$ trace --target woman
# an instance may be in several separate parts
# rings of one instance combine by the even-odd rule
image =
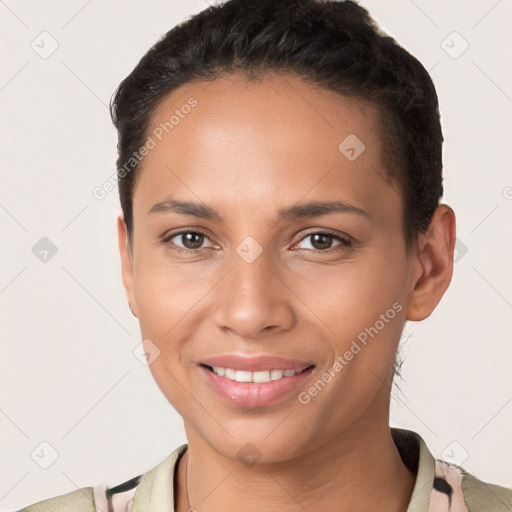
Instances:
[[[149,367],[163,394],[183,418],[187,440],[156,467],[112,489],[88,487],[22,510],[67,510],[198,511],[218,512],[243,507],[245,511],[356,510],[419,512],[512,510],[510,489],[480,481],[460,467],[434,459],[419,433],[389,427],[389,404],[398,344],[406,321],[422,321],[432,313],[451,282],[455,239],[455,214],[442,199],[442,137],[436,91],[425,68],[391,38],[380,32],[365,9],[352,2],[319,2],[312,0],[233,0],[209,8],[169,31],[145,56],[117,90],[110,110],[119,135],[118,173],[122,211],[118,222],[123,281],[132,312],[139,320]]]

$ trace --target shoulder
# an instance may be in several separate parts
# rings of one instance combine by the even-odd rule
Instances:
[[[114,511],[122,510],[124,512],[130,510],[139,483],[143,475],[140,475],[109,489],[106,485],[100,485],[93,487],[84,487],[70,493],[41,501],[33,504],[16,512],[110,512],[114,506]]]
[[[44,500],[17,511],[20,512],[96,512],[96,509],[94,499],[94,489],[91,487],[85,487],[75,491],[56,497]]]
[[[434,457],[422,437],[416,432],[405,429],[391,428],[391,434],[402,459],[407,467],[416,474],[416,480],[407,512],[512,512],[512,489],[483,481],[477,478],[463,467]]]
[[[177,462],[187,449],[189,445],[185,444],[177,448],[155,467],[114,487],[109,487],[105,485],[99,485],[92,487],[85,487],[69,493],[32,504],[15,512],[130,512],[144,512],[152,507],[158,510],[173,510],[173,484]]]
[[[488,512],[512,512],[512,489],[480,480],[460,466],[437,459],[435,463],[435,475],[432,492],[431,502],[448,501],[455,511]]]
[[[109,512],[114,506],[114,511],[121,510],[124,512],[130,510],[137,488],[142,476],[142,474],[112,488],[102,485],[94,487],[84,487],[70,493],[41,501],[33,504],[16,512]]]

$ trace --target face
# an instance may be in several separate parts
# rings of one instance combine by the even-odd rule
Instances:
[[[132,261],[128,256],[123,222],[119,221],[124,285],[138,317],[153,376],[166,397],[184,419],[187,435],[200,437],[217,452],[236,460],[252,449],[263,462],[285,461],[316,448],[319,444],[386,420],[395,353],[417,279],[421,274],[421,262],[406,253],[402,225],[402,199],[399,191],[386,179],[375,112],[370,105],[314,88],[295,76],[269,76],[257,83],[230,76],[207,84],[188,84],[165,98],[153,116],[150,131],[155,143],[144,160],[133,195],[134,232]],[[217,365],[234,369],[253,367],[261,371],[291,367],[306,368],[305,372],[264,383],[237,382],[214,374],[202,364],[224,354],[241,357]],[[288,361],[262,361],[257,368],[254,358],[262,356],[281,357]],[[173,115],[172,127],[160,132]]]

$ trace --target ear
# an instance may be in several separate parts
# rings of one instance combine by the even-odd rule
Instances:
[[[133,304],[132,315],[137,316],[136,312],[137,308],[134,291],[134,277],[132,255],[129,248],[128,239],[128,231],[125,223],[123,214],[121,212],[117,218],[118,235],[121,264],[122,278],[129,304]]]
[[[426,234],[420,234],[418,251],[414,256],[414,275],[406,311],[406,319],[414,321],[420,321],[430,316],[440,301],[451,281],[453,270],[453,260],[456,237],[456,224],[454,211],[448,205],[442,204],[437,207]]]

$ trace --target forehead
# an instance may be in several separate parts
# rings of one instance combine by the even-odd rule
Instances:
[[[295,203],[306,195],[342,193],[354,202],[378,202],[382,195],[393,193],[384,177],[376,110],[368,103],[316,87],[293,75],[268,74],[265,78],[250,81],[238,75],[228,76],[208,82],[186,84],[163,99],[153,114],[148,132],[156,144],[142,162],[139,179],[134,195],[134,211],[140,202],[146,207],[160,199],[167,193],[213,204],[229,200],[231,205],[247,208],[253,204],[271,206],[277,192],[284,203]]]

